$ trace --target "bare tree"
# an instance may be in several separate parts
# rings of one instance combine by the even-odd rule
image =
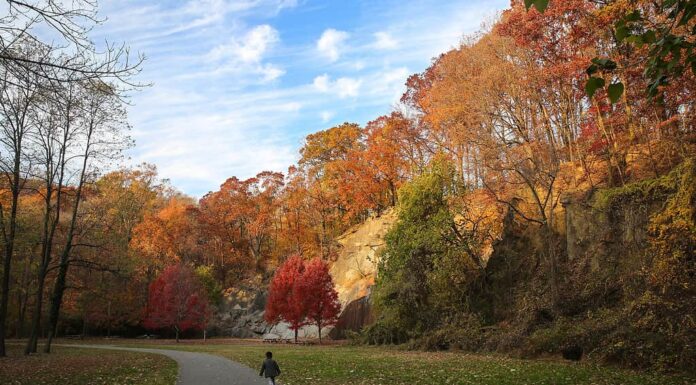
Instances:
[[[2,283],[2,291],[0,299],[0,357],[6,354],[5,349],[6,321],[9,297],[11,264],[15,249],[15,238],[17,230],[17,221],[19,197],[26,179],[26,173],[31,167],[31,162],[27,162],[26,146],[29,132],[31,128],[30,111],[37,93],[37,88],[34,82],[24,78],[17,78],[7,71],[2,71],[0,82],[0,141],[0,172],[5,179],[6,186],[10,196],[8,209],[0,201],[0,230],[4,247],[4,253]],[[24,86],[15,86],[20,83]],[[5,211],[9,213],[6,218]]]
[[[66,281],[75,239],[77,221],[80,213],[80,206],[84,187],[98,171],[98,164],[118,156],[120,152],[127,144],[127,138],[123,133],[128,126],[125,119],[126,115],[120,100],[111,87],[105,83],[90,81],[78,90],[78,128],[75,134],[82,152],[70,157],[72,161],[78,161],[78,166],[70,171],[75,175],[79,175],[75,182],[73,198],[69,224],[58,264],[58,274],[54,283],[49,318],[48,340],[45,347],[45,353],[50,352],[51,344],[56,331],[62,301],[66,286]]]
[[[93,138],[85,135],[86,117],[91,116],[97,119],[98,114],[88,113],[90,103],[84,99],[86,95],[109,95],[110,103],[119,105],[128,92],[143,85],[134,81],[134,76],[139,73],[144,57],[138,54],[134,60],[127,45],[107,42],[99,48],[90,39],[89,34],[93,27],[105,21],[97,15],[97,0],[4,0],[4,15],[0,15],[0,71],[2,135],[2,171],[8,182],[10,207],[0,207],[0,221],[2,225],[3,257],[2,296],[0,300],[0,357],[5,353],[4,346],[8,298],[10,294],[11,268],[15,246],[17,206],[25,178],[20,175],[23,168],[30,169],[34,158],[40,165],[35,176],[44,182],[44,215],[36,297],[29,341],[25,352],[35,352],[42,307],[44,286],[55,250],[54,243],[64,201],[73,198],[73,223],[78,209],[82,185],[91,171],[71,165],[78,159],[83,159],[86,166],[94,148]],[[58,267],[58,281],[65,278],[68,269],[64,265],[70,254],[70,246],[63,247]],[[50,43],[43,43],[35,32],[38,27],[47,28],[54,36]],[[56,282],[53,301],[59,309],[64,283]],[[36,148],[29,157],[24,158],[28,137]],[[70,224],[68,234],[70,240],[74,231],[74,223]],[[80,191],[71,197],[65,195],[74,191]]]
[[[132,56],[128,45],[105,42],[103,49],[98,49],[88,36],[94,26],[101,24],[104,20],[97,16],[97,0],[75,0],[68,2],[53,0],[27,0],[23,1],[5,0],[8,8],[8,14],[0,18],[0,66],[13,73],[32,73],[41,78],[61,82],[92,80],[110,81],[117,87],[129,88],[143,86],[133,82],[133,76],[139,72],[144,59],[143,55]],[[62,42],[50,45],[51,49],[40,57],[28,57],[22,54],[22,45],[28,41],[35,43],[42,43],[31,31],[39,25],[47,26],[61,37]]]

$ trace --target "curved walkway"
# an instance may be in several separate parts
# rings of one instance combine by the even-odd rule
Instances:
[[[63,345],[67,347],[92,348],[133,351],[138,352],[161,354],[170,357],[178,363],[178,374],[177,385],[264,385],[268,382],[258,376],[258,372],[238,363],[222,357],[208,354],[174,350],[135,348],[130,348],[107,345]]]

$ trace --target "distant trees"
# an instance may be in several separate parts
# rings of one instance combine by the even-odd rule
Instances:
[[[192,329],[202,330],[206,327],[209,316],[209,306],[207,293],[192,270],[180,264],[167,267],[150,286],[147,313],[143,323],[145,327],[152,329],[172,329],[175,333],[176,341],[179,342],[180,333]]]
[[[295,342],[297,342],[299,328],[309,324],[317,325],[320,343],[322,338],[322,328],[335,324],[341,309],[337,293],[326,262],[316,258],[307,263],[298,255],[292,255],[279,268],[271,281],[264,317],[267,322],[275,324],[282,320],[290,324],[290,329],[295,332]]]
[[[221,185],[219,191],[209,193],[200,200],[200,221],[208,235],[205,244],[207,253],[213,258],[210,262],[220,269],[226,269],[237,273],[233,278],[243,278],[245,272],[254,269],[261,271],[265,260],[273,256],[280,226],[279,219],[280,196],[284,183],[284,178],[281,173],[269,172],[262,172],[252,178],[241,180],[235,177],[230,178]]]

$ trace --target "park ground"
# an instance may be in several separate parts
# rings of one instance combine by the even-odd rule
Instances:
[[[158,354],[150,354],[122,351],[88,349],[58,346],[53,348],[53,353],[28,356],[23,356],[23,344],[9,344],[8,357],[0,359],[0,384],[7,385],[149,385],[173,385],[177,376],[177,365],[173,360]]]
[[[386,347],[335,345],[321,346],[267,345],[252,341],[213,340],[206,343],[192,342],[118,340],[114,341],[92,340],[86,343],[179,350],[208,353],[225,357],[254,368],[259,366],[266,351],[272,350],[283,371],[281,385],[378,385],[383,384],[406,385],[424,384],[531,385],[615,385],[624,384],[677,385],[696,384],[696,377],[631,371],[584,362],[578,363],[549,359],[525,360],[493,355],[479,355],[451,352],[415,352]],[[19,349],[12,348],[9,360],[0,360],[0,384],[151,384],[155,385],[174,384],[173,363],[165,358],[148,354],[59,347],[54,355],[23,358]]]

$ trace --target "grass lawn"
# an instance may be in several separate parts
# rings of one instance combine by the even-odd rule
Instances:
[[[256,369],[261,364],[265,351],[272,350],[283,372],[279,382],[284,385],[377,385],[382,384],[405,385],[426,384],[430,385],[461,384],[492,385],[575,385],[579,384],[596,385],[642,384],[667,385],[696,385],[696,379],[647,373],[641,373],[600,366],[589,363],[574,363],[559,361],[514,359],[491,355],[476,355],[460,353],[448,353],[411,352],[379,347],[267,345],[255,343],[228,343],[214,342],[207,344],[172,344],[159,342],[155,343],[149,342],[149,347],[205,352],[220,355],[237,361]],[[147,342],[121,341],[129,345],[142,346]]]
[[[177,375],[177,364],[172,360],[162,355],[129,352],[78,348],[54,347],[54,352],[50,354],[40,354],[27,357],[22,354],[24,346],[16,345],[8,345],[9,351],[8,357],[0,359],[0,384],[7,385],[113,385],[174,385]]]

